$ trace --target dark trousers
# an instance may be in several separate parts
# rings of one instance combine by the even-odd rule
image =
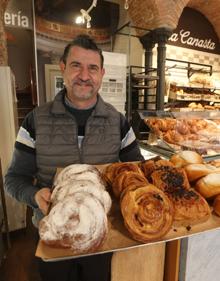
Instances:
[[[111,263],[112,253],[108,253],[104,254],[95,255],[79,258],[67,260],[54,262],[45,262],[41,259],[38,259],[39,270],[42,281],[111,281]]]

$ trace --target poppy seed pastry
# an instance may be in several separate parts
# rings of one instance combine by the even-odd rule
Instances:
[[[195,224],[206,221],[210,216],[211,213],[210,208],[205,198],[197,192],[192,188],[191,188],[185,171],[183,168],[169,167],[168,166],[164,167],[163,166],[154,171],[151,175],[152,182],[160,189],[164,191],[169,198],[173,204],[174,208],[174,225],[184,225]]]

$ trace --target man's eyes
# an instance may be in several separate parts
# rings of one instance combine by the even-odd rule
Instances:
[[[72,63],[69,65],[73,68],[80,68],[80,64],[78,63]]]
[[[93,72],[96,72],[100,69],[95,65],[90,65],[88,68],[89,70]]]
[[[96,65],[89,65],[88,67],[88,71],[92,72],[95,73],[93,72],[97,72],[99,71],[99,67]],[[76,62],[70,64],[70,66],[71,68],[76,69],[81,69],[83,68],[81,64],[79,63],[74,63]]]

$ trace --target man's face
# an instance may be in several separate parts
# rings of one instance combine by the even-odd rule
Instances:
[[[96,100],[97,94],[102,82],[102,78],[104,74],[104,70],[101,66],[101,60],[100,56],[98,52],[92,50],[88,50],[77,46],[71,48],[67,57],[66,64],[62,63],[60,65],[63,76],[68,98],[72,101],[78,101],[82,102],[92,100],[90,101]]]

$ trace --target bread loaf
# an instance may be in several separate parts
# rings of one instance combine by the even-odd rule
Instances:
[[[216,195],[220,194],[220,173],[212,173],[203,177],[196,182],[195,186],[196,190],[206,198],[210,198]]]
[[[189,164],[201,164],[203,163],[203,159],[201,155],[194,151],[186,150],[184,150],[180,152],[171,156],[170,161],[177,167],[183,167]]]
[[[220,172],[220,168],[218,168],[212,165],[206,164],[190,164],[184,167],[185,170],[189,181],[192,182],[199,179],[200,178],[209,174],[213,173]]]

